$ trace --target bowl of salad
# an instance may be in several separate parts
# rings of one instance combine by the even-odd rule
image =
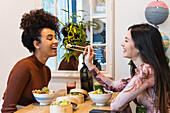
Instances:
[[[96,103],[96,106],[103,106],[111,99],[113,92],[111,91],[107,91],[99,89],[98,89],[94,91],[92,91],[88,93],[90,98],[91,98],[92,101]]]
[[[55,98],[55,92],[51,90],[50,91],[48,87],[44,87],[41,89],[36,90],[38,89],[36,89],[32,91],[33,95],[35,98],[40,104],[41,105],[49,105],[51,101]]]

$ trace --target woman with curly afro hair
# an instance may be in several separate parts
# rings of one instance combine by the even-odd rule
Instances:
[[[11,113],[17,111],[17,109],[16,105],[20,105],[25,106],[32,103],[36,101],[32,93],[32,90],[37,89],[41,89],[44,87],[48,87],[48,84],[51,78],[51,72],[49,68],[45,64],[48,58],[51,57],[56,56],[57,54],[58,39],[60,39],[58,18],[46,12],[42,9],[38,9],[36,10],[32,10],[28,13],[25,13],[22,17],[20,25],[20,29],[23,29],[22,38],[22,42],[24,46],[25,47],[32,53],[34,53],[32,55],[17,62],[16,64],[11,71],[8,80],[6,89],[3,97],[4,101],[1,109],[2,113]]]

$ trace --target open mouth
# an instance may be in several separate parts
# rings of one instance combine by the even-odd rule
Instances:
[[[52,47],[52,50],[57,50],[57,47]]]

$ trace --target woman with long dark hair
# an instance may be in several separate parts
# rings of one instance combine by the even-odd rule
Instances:
[[[86,47],[84,54],[85,56],[85,62],[92,74],[95,79],[104,87],[108,90],[117,91],[121,91],[116,98],[113,99],[110,106],[112,110],[116,111],[120,111],[131,112],[126,110],[130,101],[134,100],[136,104],[142,106],[146,109],[147,113],[170,113],[170,71],[163,46],[161,35],[158,29],[148,24],[137,24],[129,27],[128,32],[124,40],[121,45],[123,48],[123,57],[131,59],[131,77],[117,81],[113,81],[104,76],[92,63],[93,55],[89,52],[93,50],[91,47]]]

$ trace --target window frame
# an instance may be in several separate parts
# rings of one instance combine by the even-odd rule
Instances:
[[[93,31],[91,29],[90,36],[91,46],[98,45],[106,46],[106,71],[100,71],[108,77],[114,79],[115,67],[114,62],[113,64],[115,57],[114,53],[115,54],[114,47],[115,49],[114,41],[115,43],[114,38],[115,33],[114,24],[115,24],[114,21],[115,11],[114,7],[115,1],[113,0],[106,0],[106,16],[93,16],[92,7],[94,7],[92,3],[94,0],[90,0],[90,20],[97,18],[106,18],[106,43],[104,44],[92,44],[93,35]],[[55,67],[55,71],[52,71],[52,77],[67,78],[79,78],[80,74],[80,72],[78,71],[70,71],[66,70],[66,71],[61,70],[57,70],[57,57],[55,57],[55,62],[56,60]],[[35,7],[38,8],[42,7],[42,0],[35,0]],[[55,4],[56,6],[57,0],[55,0]],[[56,14],[56,10],[55,9],[54,14]]]

